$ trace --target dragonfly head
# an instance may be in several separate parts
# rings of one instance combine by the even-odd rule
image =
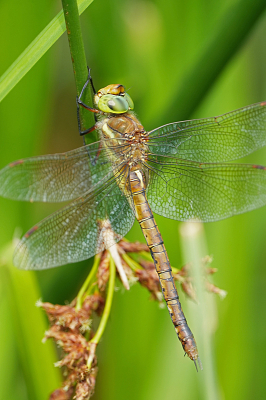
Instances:
[[[108,113],[119,114],[124,113],[134,108],[134,104],[130,96],[126,93],[123,85],[119,84],[111,84],[99,90],[94,97],[94,101],[99,110]]]

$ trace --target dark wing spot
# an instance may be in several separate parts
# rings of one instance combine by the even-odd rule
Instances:
[[[261,165],[252,165],[253,168],[256,169],[266,170],[266,167]]]
[[[19,165],[25,162],[23,161],[25,160],[20,159],[22,160],[18,160],[13,162],[8,165],[11,167],[15,167],[13,166]]]
[[[36,226],[35,226],[28,231],[25,235],[26,238],[30,237],[38,228],[37,224]]]

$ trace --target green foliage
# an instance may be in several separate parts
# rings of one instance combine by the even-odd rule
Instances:
[[[50,48],[66,30],[66,26],[63,11],[60,11],[58,14],[31,43],[22,53],[1,77],[0,82],[0,102],[9,92]],[[79,9],[80,14],[90,5],[93,0],[83,0],[78,1]]]
[[[130,89],[136,112],[147,130],[171,121],[166,118],[168,109],[176,107],[178,119],[186,118],[194,110],[192,117],[207,117],[223,113],[254,102],[266,100],[265,51],[266,20],[258,1],[244,1],[158,0],[117,1],[106,0],[94,2],[81,18],[87,58],[91,68],[96,89],[111,83],[121,83]],[[264,308],[266,276],[265,224],[266,210],[262,208],[253,212],[215,223],[205,225],[208,252],[214,256],[213,267],[219,268],[213,282],[229,292],[224,301],[212,298],[212,332],[214,336],[213,356],[215,364],[217,398],[249,400],[264,398],[266,312]],[[205,377],[204,371],[196,374],[193,363],[184,358],[166,310],[159,310],[156,303],[149,301],[149,293],[135,285],[127,294],[121,290],[115,293],[109,324],[99,347],[99,372],[94,399],[159,399],[164,398],[207,399],[200,386]],[[82,144],[77,131],[74,81],[66,34],[35,65],[27,63],[28,72],[3,101],[0,110],[1,131],[0,135],[1,167],[18,158],[69,150]],[[24,356],[18,338],[16,315],[5,286],[13,290],[12,281],[4,279],[1,284],[1,321],[7,321],[1,327],[1,371],[0,398],[24,400],[39,397],[30,397],[40,379],[37,374],[42,373],[50,383],[46,389],[54,387],[55,382],[51,375],[52,363],[44,359],[40,347],[35,351],[46,372],[36,371],[36,377],[28,379]],[[1,56],[0,74],[3,74],[52,19],[58,10],[54,10],[54,2],[11,1],[3,0],[0,6],[1,15],[5,16],[0,24],[5,34],[0,36]],[[71,301],[78,291],[91,265],[89,261],[36,274],[44,301],[58,302]],[[48,205],[23,204],[0,198],[0,246],[11,241],[16,227],[21,227],[23,232],[56,208]],[[235,44],[226,65],[220,54],[230,42],[230,37],[215,44],[220,68],[209,83],[208,88],[198,96],[201,81],[196,68],[210,42],[214,41],[218,27],[223,26],[227,14],[236,24],[230,31]],[[157,222],[165,241],[172,265],[178,268],[189,259],[182,259],[178,233],[179,223],[156,217]],[[197,85],[188,87],[186,97],[193,99],[193,108],[186,109],[174,100],[190,70]],[[34,292],[18,293],[19,314],[23,312],[40,297],[35,288]],[[36,318],[32,311],[19,320],[22,325],[19,330],[24,333],[35,324]],[[243,161],[266,165],[266,152],[264,148]],[[189,311],[194,307],[181,292],[181,300],[192,330],[196,327]],[[135,225],[127,237],[131,240],[143,240],[139,228]],[[246,41],[239,33],[244,21],[249,21],[245,31]],[[21,271],[21,286],[26,285],[24,280],[35,280]],[[206,57],[202,65],[206,64],[206,78],[209,74],[210,59]],[[257,14],[251,25],[248,16]],[[44,330],[42,323],[38,318],[39,331]],[[6,90],[11,88],[5,80]]]
[[[61,382],[59,371],[55,369],[53,364],[57,361],[57,357],[55,348],[51,342],[42,343],[43,335],[47,327],[46,319],[42,311],[35,306],[36,299],[40,298],[39,286],[35,274],[31,271],[27,274],[16,269],[12,264],[12,255],[14,250],[14,246],[10,245],[1,253],[1,288],[2,296],[6,296],[7,302],[2,304],[5,319],[11,323],[10,334],[12,331],[12,339],[17,344],[14,352],[18,358],[19,364],[14,368],[16,375],[20,378],[19,367],[22,371],[25,379],[25,389],[24,393],[29,400],[45,400],[52,390],[56,389]],[[6,376],[4,364],[9,364],[9,357],[7,354],[5,358],[1,357],[2,369],[2,382],[6,385],[10,380],[9,372]],[[10,398],[8,392],[11,388],[5,387],[6,394],[3,389],[2,398]],[[1,340],[2,351],[5,350],[6,343]],[[2,324],[2,331],[6,330],[5,324]],[[19,398],[23,399],[23,395],[16,394]],[[4,334],[8,336],[7,330]]]

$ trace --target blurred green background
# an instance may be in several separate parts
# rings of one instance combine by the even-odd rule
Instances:
[[[146,290],[136,285],[127,293],[121,289],[115,293],[114,302],[108,326],[98,350],[99,371],[94,399],[188,399],[265,399],[266,347],[266,207],[246,214],[204,226],[208,253],[215,257],[212,266],[219,269],[212,282],[229,292],[224,300],[208,295],[212,308],[210,319],[213,336],[213,371],[216,394],[209,394],[202,388],[205,372],[196,373],[193,363],[184,357],[166,309],[161,310]],[[123,83],[134,100],[136,113],[147,130],[177,119],[213,116],[266,99],[266,15],[263,11],[241,43],[225,65],[221,61],[220,72],[203,93],[194,110],[184,109],[184,104],[174,103],[176,93],[215,36],[216,29],[228,21],[227,14],[235,18],[234,30],[236,34],[247,16],[257,5],[258,1],[208,0],[115,0],[95,0],[81,18],[87,57],[97,89],[111,83]],[[34,334],[39,321],[33,304],[40,296],[45,301],[62,303],[73,300],[91,265],[91,261],[36,273],[41,292],[30,292],[27,285],[34,285],[35,274],[28,272],[15,273],[12,269],[0,268],[0,377],[0,399],[47,399],[50,391],[56,388],[58,376],[53,377],[53,367],[45,357],[47,344],[40,344],[43,328]],[[82,145],[77,129],[74,81],[66,33],[8,95],[0,105],[0,169],[13,160],[34,155],[66,151]],[[0,45],[1,53],[0,76],[57,13],[62,5],[49,0],[42,2],[2,0],[0,4],[1,26]],[[20,228],[20,234],[57,208],[46,204],[25,204],[0,198],[0,247],[2,248],[12,240],[16,228]],[[182,256],[179,232],[179,223],[157,216],[156,220],[163,236],[173,266],[180,268],[189,258]],[[203,79],[194,67],[195,91],[190,84],[186,94],[193,104]],[[181,291],[181,301],[193,331],[194,325],[191,303]],[[245,161],[266,165],[266,149],[246,157]],[[218,43],[212,56],[217,58],[231,42],[226,36]],[[36,343],[36,350],[31,350],[37,362],[33,369],[27,365],[27,350]],[[135,225],[126,238],[143,241],[139,227]],[[211,58],[205,58],[203,71],[210,75]],[[176,115],[169,120],[168,107],[176,108]],[[236,13],[234,6],[243,4],[243,13]]]

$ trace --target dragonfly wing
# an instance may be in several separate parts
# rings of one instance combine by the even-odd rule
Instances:
[[[149,170],[149,180],[147,192],[147,197],[153,211],[168,218],[182,221],[187,220],[200,220],[204,222],[214,221],[222,219],[260,207],[266,204],[266,167],[254,165],[242,164],[229,164],[223,163],[215,164],[199,163],[166,158],[166,163],[160,163],[154,158],[150,157],[148,166]],[[160,157],[161,160],[165,157]]]
[[[59,154],[40,156],[16,161],[3,168],[0,172],[0,195],[9,198],[16,200],[35,201],[60,202],[77,198],[103,181],[105,177],[108,179],[108,173],[112,168],[105,149],[100,149],[100,141],[68,152]]]
[[[149,132],[149,146],[150,152],[156,155],[175,157],[188,160],[200,162],[225,162],[243,157],[266,145],[266,102],[262,102],[242,108],[214,118],[200,119],[191,120],[171,123],[160,127]]]
[[[41,270],[79,261],[89,258],[118,241],[129,231],[132,226],[135,219],[134,213],[129,204],[129,200],[122,193],[117,184],[117,179],[113,178],[109,180],[105,186],[98,189],[96,193],[89,193],[82,198],[78,198],[67,206],[43,220],[29,231],[22,239],[16,247],[14,257],[14,265],[21,269],[26,269]]]

